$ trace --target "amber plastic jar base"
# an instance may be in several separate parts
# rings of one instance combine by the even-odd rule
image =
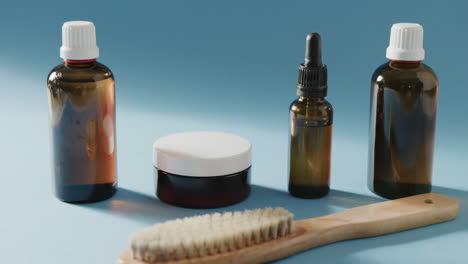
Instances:
[[[160,200],[173,205],[190,208],[212,208],[228,206],[239,202],[247,198],[250,193],[250,167],[240,172],[228,175],[209,177],[196,177],[176,175],[155,168],[155,173],[157,183],[156,194]]]

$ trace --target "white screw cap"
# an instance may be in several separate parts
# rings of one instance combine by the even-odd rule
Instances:
[[[95,27],[92,22],[84,21],[70,21],[63,24],[62,31],[62,45],[60,49],[60,57],[64,59],[73,60],[85,60],[94,59],[99,57],[99,49],[96,44],[96,36]]]
[[[193,132],[185,132],[173,134],[160,138],[153,144],[153,165],[158,169],[170,173],[178,175],[196,177],[202,177],[223,176],[243,171],[251,166],[251,144],[248,140],[236,135],[221,132],[205,131],[195,131]]]
[[[423,28],[421,25],[414,23],[398,23],[392,25],[391,31],[390,42],[386,52],[386,57],[391,60],[410,61],[420,61],[424,59],[425,52],[423,48]]]

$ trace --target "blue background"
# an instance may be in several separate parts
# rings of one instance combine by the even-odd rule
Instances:
[[[126,246],[129,233],[154,222],[213,210],[196,210],[176,208],[160,202],[154,197],[151,158],[153,140],[170,133],[191,130],[216,130],[239,134],[253,143],[253,193],[245,202],[218,211],[271,206],[284,206],[295,213],[297,219],[314,217],[382,200],[367,190],[367,145],[371,73],[376,67],[386,61],[385,55],[391,24],[398,22],[415,22],[424,25],[425,63],[434,68],[440,80],[433,182],[434,190],[459,199],[461,210],[457,221],[383,237],[338,243],[305,252],[279,262],[354,263],[441,263],[468,263],[464,242],[468,239],[468,151],[467,84],[468,2],[464,1],[368,1],[34,1],[4,1],[0,7],[0,149],[1,204],[0,245],[3,261],[20,263],[113,263]],[[112,69],[116,77],[119,192],[112,200],[89,205],[72,205],[59,202],[52,195],[51,181],[46,78],[50,69],[60,62],[61,25],[69,20],[89,20],[95,22],[101,61]],[[332,164],[331,194],[317,201],[296,199],[287,194],[288,105],[294,100],[298,64],[303,62],[305,35],[313,31],[321,33],[323,41],[323,58],[329,69],[329,100],[335,108]]]

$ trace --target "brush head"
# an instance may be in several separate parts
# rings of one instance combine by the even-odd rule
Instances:
[[[274,209],[270,208],[251,210],[201,215],[168,221],[140,230],[132,235],[130,240],[132,256],[135,259],[150,263],[202,257],[206,255],[212,255],[246,247],[290,234],[293,230],[293,214],[281,207]]]

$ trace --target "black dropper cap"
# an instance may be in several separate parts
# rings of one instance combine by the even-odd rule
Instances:
[[[314,32],[309,34],[306,39],[305,63],[299,66],[299,72],[297,88],[297,96],[310,97],[321,98],[327,96],[327,69],[326,65],[322,64],[321,51],[321,38],[319,34]]]

